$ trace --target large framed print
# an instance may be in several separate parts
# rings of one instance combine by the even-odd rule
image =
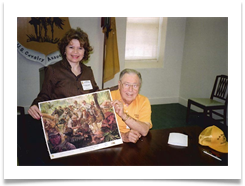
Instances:
[[[60,158],[66,156],[73,155],[108,147],[118,145],[123,143],[119,130],[114,108],[111,104],[112,99],[109,89],[88,94],[50,101],[40,102],[39,107],[42,113],[42,126],[48,151],[51,159]]]

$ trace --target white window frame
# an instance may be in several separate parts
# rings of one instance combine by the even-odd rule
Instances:
[[[132,69],[139,68],[163,68],[164,55],[165,49],[166,36],[167,28],[167,17],[163,17],[160,19],[159,32],[158,50],[158,53],[157,51],[158,56],[156,60],[145,59],[139,60],[141,59],[135,60],[126,60],[125,58],[125,68],[134,68]]]

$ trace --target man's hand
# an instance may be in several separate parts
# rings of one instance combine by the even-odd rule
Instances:
[[[124,114],[124,107],[122,102],[118,100],[114,100],[112,103],[112,106],[114,106],[115,112],[122,118]]]
[[[141,136],[139,132],[134,130],[130,130],[130,131],[126,133],[122,133],[121,136],[122,134],[122,138],[124,142],[129,142],[136,143],[139,139]]]

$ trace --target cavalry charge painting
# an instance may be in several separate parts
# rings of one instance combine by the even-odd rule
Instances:
[[[39,103],[39,108],[42,113],[42,124],[47,146],[51,159],[72,155],[121,144],[122,142],[118,126],[114,109],[111,104],[111,95],[109,90],[105,90],[89,94],[43,102]]]

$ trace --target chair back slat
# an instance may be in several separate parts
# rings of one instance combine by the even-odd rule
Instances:
[[[224,75],[219,75],[221,76],[217,76],[216,79],[213,89],[212,95],[211,96],[211,100],[214,97],[224,100],[226,100],[228,96],[228,76]]]

